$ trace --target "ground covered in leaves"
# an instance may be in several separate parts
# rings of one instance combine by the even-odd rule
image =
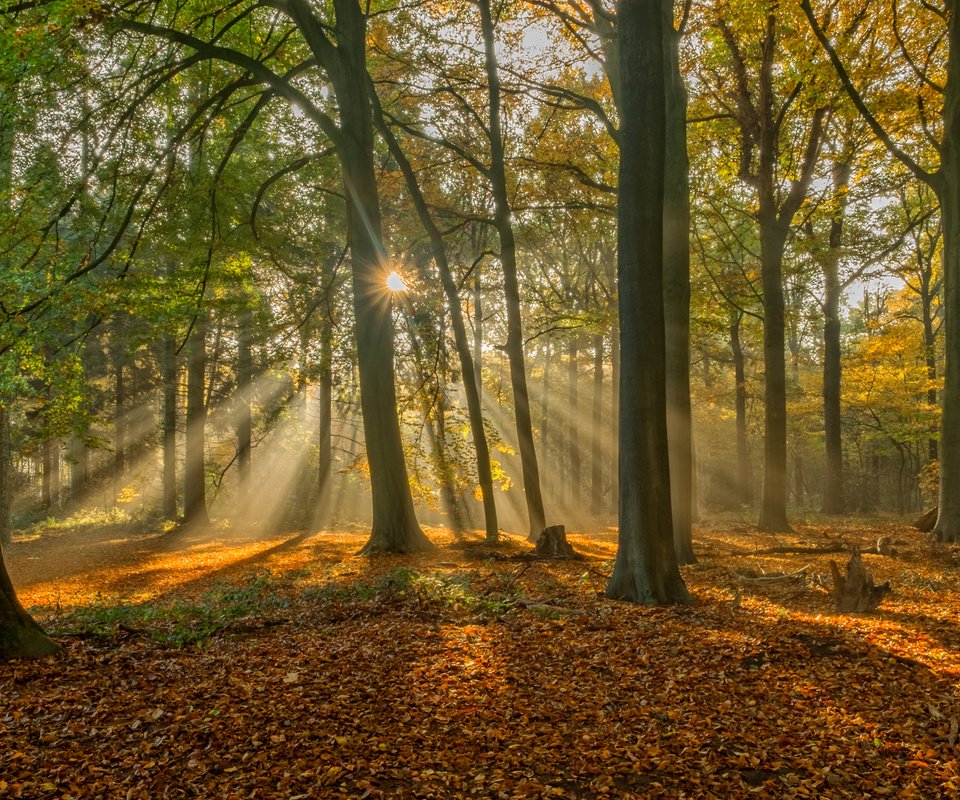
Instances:
[[[7,557],[22,599],[65,647],[58,658],[0,665],[0,798],[320,798],[923,797],[960,797],[960,553],[901,524],[799,525],[795,535],[772,537],[743,524],[717,524],[697,529],[698,564],[683,568],[695,605],[653,610],[605,600],[601,595],[615,552],[612,531],[570,536],[584,561],[530,563],[503,558],[530,548],[516,537],[495,551],[430,529],[438,551],[423,557],[356,557],[364,534],[345,531],[246,539],[234,532],[129,534],[117,529],[64,532],[14,544]],[[846,562],[848,546],[872,547],[883,536],[883,554],[866,554],[867,567],[894,589],[875,614],[835,615],[829,593],[829,561]]]

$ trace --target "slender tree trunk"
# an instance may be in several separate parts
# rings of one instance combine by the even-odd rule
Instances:
[[[319,451],[318,472],[318,500],[317,511],[318,523],[322,525],[330,507],[330,489],[332,474],[332,398],[333,392],[332,353],[333,324],[328,315],[324,315],[320,328],[321,344],[319,371],[319,415],[318,438]]]
[[[162,427],[163,452],[162,475],[162,512],[165,519],[174,521],[177,517],[177,411],[178,379],[176,359],[176,343],[173,334],[165,334],[163,340],[162,365]]]
[[[335,70],[330,74],[340,111],[341,135],[338,143],[347,209],[347,230],[352,262],[352,282],[361,408],[372,495],[373,521],[371,536],[361,552],[389,552],[398,553],[424,551],[433,548],[417,522],[409,484],[397,408],[394,359],[394,327],[391,296],[386,287],[386,255],[382,241],[382,225],[373,154],[373,126],[366,67],[366,17],[357,0],[335,0],[337,55]]]
[[[740,336],[740,327],[743,316],[741,312],[735,312],[730,327],[730,342],[734,365],[735,379],[736,448],[737,454],[737,500],[739,505],[749,505],[752,501],[752,478],[747,443],[745,362]]]
[[[687,98],[679,61],[679,35],[673,28],[673,5],[664,1],[664,48],[667,59],[665,192],[664,199],[664,294],[666,329],[666,385],[671,494],[675,545],[680,564],[696,563],[692,539],[692,420],[689,370],[690,266],[689,245],[690,209],[686,119]]]
[[[61,489],[60,474],[61,443],[59,439],[54,439],[49,442],[49,464],[50,486],[50,509],[59,509]]]
[[[239,321],[237,363],[238,389],[238,414],[236,432],[237,438],[238,494],[240,507],[244,507],[250,502],[252,450],[252,402],[253,380],[252,335],[252,316],[247,309],[240,313]]]
[[[127,420],[125,375],[126,349],[126,326],[123,317],[119,314],[114,317],[113,332],[113,361],[115,385],[114,454],[114,475],[117,487],[121,487],[126,469],[126,426]]]
[[[936,346],[932,310],[932,297],[926,293],[922,298],[922,319],[924,334],[924,347],[927,376],[930,386],[926,394],[926,402],[932,408],[936,408],[938,404],[938,393],[935,387],[937,376]],[[936,435],[931,435],[927,444],[927,457],[929,462],[939,461],[939,443]]]
[[[206,412],[205,402],[206,354],[206,326],[205,310],[201,308],[197,313],[189,343],[189,357],[187,381],[187,398],[184,485],[184,525],[209,525],[209,519],[206,505],[205,436]]]
[[[841,413],[841,333],[840,317],[841,285],[839,274],[844,216],[847,203],[847,194],[852,169],[849,159],[836,162],[833,168],[833,186],[836,205],[832,216],[827,251],[820,261],[825,285],[823,309],[824,319],[824,348],[823,389],[826,462],[823,497],[823,513],[840,514],[845,510],[843,476]]]
[[[541,424],[540,429],[540,450],[546,460],[549,452],[548,447],[549,417],[550,410],[549,395],[549,383],[551,360],[551,347],[548,341],[544,348],[542,387],[540,415]]]
[[[0,545],[9,545],[12,541],[12,503],[13,499],[12,488],[12,453],[10,415],[8,406],[0,404]]]
[[[578,361],[579,357],[578,337],[575,333],[568,343],[568,370],[567,375],[568,409],[567,440],[569,472],[566,483],[569,483],[571,507],[579,508],[581,503],[582,481],[582,470],[578,432],[579,418],[578,387],[579,365]]]
[[[481,273],[481,267],[478,263],[474,280],[473,292],[474,324],[473,361],[478,400],[482,400],[483,387],[482,382],[482,373],[483,311]]]
[[[602,334],[598,334],[593,337],[594,360],[592,444],[591,471],[591,512],[595,517],[600,515],[603,510],[603,450],[602,446],[604,437],[602,405],[603,397],[603,368],[604,342]]]
[[[618,548],[613,573],[606,591],[609,597],[653,604],[688,602],[690,598],[677,565],[670,505],[670,471],[667,457],[666,356],[663,283],[664,275],[664,167],[667,134],[665,100],[666,72],[663,23],[663,2],[619,0],[618,16],[621,86],[621,137],[618,204],[619,301],[621,334],[620,507]]]
[[[43,441],[41,448],[41,499],[40,506],[45,511],[51,510],[54,504],[52,489],[52,474],[53,468],[52,441],[48,438]]]
[[[490,0],[476,0],[480,11],[489,95],[489,134],[491,162],[489,172],[494,198],[494,226],[498,233],[500,244],[500,260],[503,273],[507,322],[506,351],[510,366],[516,426],[529,525],[529,541],[538,540],[546,521],[540,483],[539,469],[533,435],[524,356],[521,309],[515,239],[511,221],[512,213],[507,192],[504,145],[502,140],[500,84]]]

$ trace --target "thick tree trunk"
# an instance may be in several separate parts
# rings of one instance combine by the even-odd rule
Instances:
[[[735,312],[729,329],[731,350],[733,358],[735,377],[735,399],[737,470],[736,475],[738,504],[744,506],[749,505],[752,501],[752,487],[751,466],[749,458],[747,442],[745,358],[740,337],[740,328],[743,317],[742,312]]]
[[[939,514],[934,533],[941,541],[960,542],[960,153],[953,154],[950,159],[944,152],[944,175],[947,186],[941,197],[942,223],[944,227],[943,262],[944,385],[941,394],[942,409],[939,450],[940,483],[939,490]],[[948,174],[947,165],[952,167],[952,175]]]
[[[602,334],[598,334],[593,337],[594,360],[592,441],[591,474],[591,513],[595,516],[599,516],[603,510],[603,415],[602,411],[603,399],[603,370],[604,342]]]
[[[943,322],[945,355],[944,366],[944,382],[941,399],[939,517],[934,532],[943,541],[960,541],[960,4],[955,0],[947,0],[949,52],[948,50],[947,79],[944,97],[944,124],[941,148],[941,162],[938,198],[940,202],[943,230]]]
[[[608,597],[652,604],[689,602],[689,594],[679,572],[674,544],[667,439],[665,328],[663,285],[664,164],[666,152],[664,1],[619,0],[618,16],[621,86],[621,137],[618,205],[619,301],[621,338],[620,505],[618,548],[613,572],[606,591]]]
[[[197,313],[189,343],[189,357],[187,381],[187,397],[184,484],[184,525],[203,525],[210,524],[206,505],[205,438],[206,410],[205,401],[206,345],[206,325],[205,310],[201,308]]]
[[[619,323],[615,319],[611,332],[611,394],[612,408],[610,425],[612,457],[611,461],[614,466],[612,471],[611,486],[611,511],[619,511],[619,457],[620,383],[620,336]],[[616,282],[611,285],[615,286]]]
[[[37,658],[57,653],[61,648],[46,635],[43,630],[24,609],[17,597],[3,560],[2,548],[0,551],[0,661],[21,658]]]
[[[507,323],[506,353],[509,361],[514,405],[515,419],[529,526],[529,540],[535,542],[545,525],[545,514],[540,484],[539,469],[533,434],[523,346],[522,321],[515,239],[511,221],[512,213],[507,193],[504,144],[502,138],[500,84],[490,0],[477,0],[481,21],[489,95],[489,134],[491,162],[489,172],[494,201],[494,226],[498,233],[500,245],[499,255],[503,274]]]
[[[475,453],[484,512],[486,541],[493,543],[499,540],[499,526],[493,490],[492,470],[482,411],[479,362],[472,357],[458,288],[448,261],[446,249],[441,232],[433,220],[411,164],[384,119],[375,92],[371,89],[375,112],[375,122],[405,177],[406,184],[421,222],[429,237],[433,259],[438,268],[450,315],[466,400]],[[477,275],[474,293],[475,320],[474,337],[475,352],[479,360],[482,344],[480,283]]]
[[[163,341],[162,364],[162,419],[161,432],[163,443],[162,484],[162,513],[165,519],[174,521],[177,517],[177,410],[178,380],[176,358],[176,344],[173,335],[165,334]]]
[[[664,294],[666,329],[666,386],[671,495],[675,545],[679,562],[685,564],[696,563],[692,540],[692,417],[690,397],[689,360],[690,272],[689,239],[690,209],[686,119],[687,98],[679,61],[679,35],[673,28],[673,5],[665,2],[662,6],[664,10],[664,48],[667,59],[665,192],[664,199]]]
[[[347,230],[352,262],[352,283],[362,419],[372,493],[373,521],[371,535],[361,552],[409,553],[433,549],[417,521],[410,489],[397,410],[394,358],[394,327],[391,296],[385,283],[388,272],[382,238],[382,225],[373,154],[373,126],[366,67],[366,17],[357,0],[335,0],[337,49],[336,69],[330,74],[340,111],[341,133],[338,146],[347,203]]]
[[[763,487],[759,524],[762,529],[773,531],[790,531],[786,509],[787,497],[787,458],[785,320],[784,297],[782,281],[782,262],[787,232],[774,220],[761,220],[761,264],[764,312],[763,343],[765,378],[764,456]]]

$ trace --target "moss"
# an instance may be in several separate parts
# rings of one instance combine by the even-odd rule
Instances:
[[[41,627],[28,618],[24,621],[18,621],[0,629],[0,660],[6,660],[22,658],[39,658],[57,653],[61,650],[60,646],[46,635]]]

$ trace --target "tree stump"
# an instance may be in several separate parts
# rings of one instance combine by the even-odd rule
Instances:
[[[855,547],[846,568],[846,577],[842,576],[835,562],[831,560],[830,565],[834,583],[834,597],[837,611],[844,613],[852,613],[867,612],[876,609],[891,589],[889,582],[876,586],[872,575],[866,568],[861,557],[859,547]]]
[[[925,513],[914,522],[914,527],[922,532],[929,533],[934,530],[938,518],[939,508],[935,507]]]
[[[580,557],[566,539],[565,525],[555,525],[544,528],[533,552],[537,558],[564,559],[576,559]]]

